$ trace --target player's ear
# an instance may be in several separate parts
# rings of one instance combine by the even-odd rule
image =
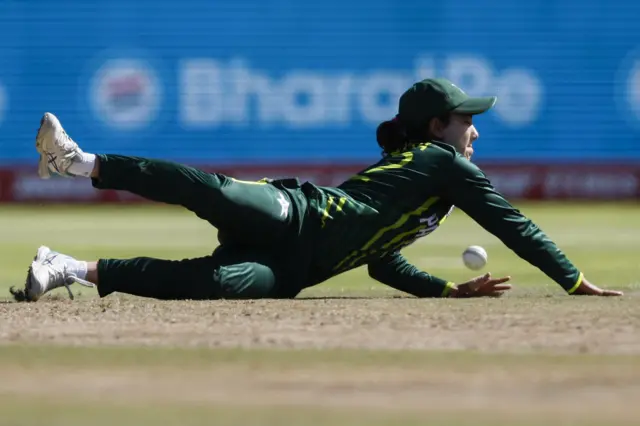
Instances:
[[[442,137],[442,133],[444,129],[444,124],[439,118],[435,117],[430,119],[428,129],[429,127],[429,133],[432,137],[436,138],[440,138]]]

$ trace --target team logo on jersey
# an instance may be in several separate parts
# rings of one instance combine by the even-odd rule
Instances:
[[[435,213],[428,217],[424,218],[420,218],[419,222],[424,227],[417,232],[414,240],[428,235],[437,229],[451,214],[454,210],[456,206],[452,206],[444,216],[440,217]]]
[[[437,214],[433,214],[426,218],[420,218],[419,222],[423,227],[416,233],[415,239],[423,237],[431,233],[436,229],[437,229],[440,223],[440,219]]]
[[[112,127],[122,130],[134,130],[148,126],[156,117],[160,103],[161,91],[156,75],[146,62],[138,59],[110,59],[103,64],[94,76],[90,89],[91,105],[97,117]]]
[[[290,204],[288,200],[287,200],[282,192],[278,192],[278,197],[277,199],[281,207],[281,209],[280,216],[285,218],[288,216],[289,208]]]

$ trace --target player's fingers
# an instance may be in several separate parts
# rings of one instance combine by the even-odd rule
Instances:
[[[510,281],[511,277],[510,276],[506,276],[508,277],[505,277],[497,279],[492,279],[490,282],[493,284],[501,284]]]
[[[494,285],[492,288],[493,291],[507,291],[513,288],[512,287],[510,284],[496,284],[498,285]]]
[[[496,279],[490,279],[480,284],[478,287],[479,290],[486,289],[490,292],[495,286],[500,285],[504,283],[509,281],[512,277],[502,277],[504,278]]]
[[[483,283],[487,282],[491,280],[491,274],[492,273],[488,272],[487,273],[481,276],[476,277],[471,281],[478,283]]]
[[[485,286],[491,279],[491,275],[489,271],[488,273],[484,274],[486,275],[479,276],[471,280],[467,283],[471,291],[476,291],[481,288]]]
[[[603,296],[623,296],[623,292],[619,291],[609,290],[603,290],[601,294]]]

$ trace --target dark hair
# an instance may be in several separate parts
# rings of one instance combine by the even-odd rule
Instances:
[[[429,130],[429,125],[431,120],[426,121],[425,124],[419,127],[408,127],[403,124],[397,116],[394,119],[382,122],[378,126],[376,132],[376,137],[378,144],[383,151],[383,155],[388,155],[394,152],[403,151],[408,149],[415,144],[420,143],[433,138]],[[449,112],[437,117],[445,126],[448,125],[450,118]]]

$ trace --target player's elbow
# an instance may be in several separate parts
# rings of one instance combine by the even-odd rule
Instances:
[[[368,276],[375,279],[376,277],[377,271],[375,266],[370,264],[368,265],[367,266]]]
[[[385,268],[375,264],[369,264],[367,267],[369,277],[373,279],[384,283],[385,281],[385,277],[387,276]]]

